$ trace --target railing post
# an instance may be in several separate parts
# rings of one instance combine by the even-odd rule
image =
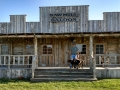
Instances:
[[[8,68],[10,71],[10,54],[8,57]],[[9,72],[9,79],[11,75],[11,72]]]
[[[8,56],[8,69],[10,69],[10,56]]]
[[[1,62],[2,58],[1,60],[1,54],[0,57],[0,64],[1,66]]]
[[[13,56],[13,65],[15,65],[15,56]]]
[[[115,60],[114,64],[116,64],[117,58],[116,54],[115,56]]]
[[[93,64],[93,77],[95,80],[96,76],[96,62],[95,58],[92,58]]]
[[[25,56],[23,54],[23,64],[24,66],[24,62],[25,60],[24,61]]]
[[[18,56],[18,65],[20,65],[20,56]]]
[[[4,65],[6,65],[6,56],[4,56]]]

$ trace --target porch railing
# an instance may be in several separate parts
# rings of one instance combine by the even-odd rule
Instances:
[[[115,54],[117,55],[95,55],[96,65],[96,67],[113,67],[120,66],[120,54]]]
[[[0,68],[9,68],[7,69],[14,68],[32,68],[32,64],[33,58],[35,55],[0,55]]]
[[[84,60],[84,64],[83,62],[84,66],[85,67],[89,67],[90,65],[89,66],[90,61],[89,60],[89,56],[87,55],[82,55],[81,53],[81,59]]]

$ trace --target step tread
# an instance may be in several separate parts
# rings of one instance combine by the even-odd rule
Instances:
[[[31,78],[31,81],[64,81],[62,80],[69,81],[73,81],[71,80],[76,81],[80,81],[78,80],[87,81],[94,81],[98,79],[96,78]]]
[[[91,72],[84,72],[86,71],[82,72],[72,71],[35,71],[35,73],[41,73],[39,72],[44,73],[42,72],[47,73],[93,73]]]
[[[94,76],[92,75],[34,75],[37,76]]]
[[[60,71],[58,70],[67,71],[65,70],[72,71],[93,71],[89,69],[77,69],[73,68],[71,69],[35,69],[35,71]]]
[[[86,78],[90,77],[88,78],[93,77],[93,75],[36,75],[33,77],[38,78],[57,78],[55,77],[59,78],[57,77],[61,78],[65,77],[63,78],[69,78],[67,77],[72,78],[74,78],[72,77],[77,78],[79,77]]]
[[[69,69],[70,68],[66,69],[35,69],[34,73],[34,77],[36,78],[31,78],[30,80],[34,82],[47,81],[93,81],[97,80],[97,78],[93,78],[93,71],[90,69],[73,69],[75,68]]]

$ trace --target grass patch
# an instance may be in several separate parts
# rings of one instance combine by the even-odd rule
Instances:
[[[72,82],[68,81],[69,82],[65,81],[59,81],[47,82],[31,83],[28,79],[24,80],[12,79],[0,79],[0,90],[120,90],[119,87],[120,89],[120,79],[100,79],[97,81],[88,82],[78,81],[70,81]]]

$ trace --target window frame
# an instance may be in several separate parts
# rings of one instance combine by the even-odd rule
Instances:
[[[34,55],[35,53],[34,49],[34,45],[32,44],[26,44],[25,47],[25,54],[28,55]],[[27,52],[27,47],[28,45],[33,46],[33,49],[31,54],[26,54],[30,51],[28,50]]]
[[[12,54],[15,55],[24,55],[24,45],[22,44],[14,44],[12,50]],[[15,50],[13,49],[17,46],[22,46],[22,50],[21,51],[19,50]],[[21,53],[22,54],[17,54],[17,53]]]
[[[10,44],[0,44],[0,54],[3,55],[10,55],[11,51],[11,47]],[[2,45],[7,45],[9,50],[8,53],[9,54],[2,54]]]
[[[53,53],[53,45],[51,44],[43,44],[42,47],[42,55],[52,55]],[[52,50],[49,50],[48,48],[43,48],[43,46],[47,45],[45,46],[50,45],[52,46]],[[43,50],[45,50],[46,49],[47,54],[46,52],[45,54]],[[51,52],[51,53],[48,52],[52,51]]]
[[[103,45],[103,53],[102,54],[104,54],[105,50],[105,44],[101,43],[96,43],[94,47],[95,48],[94,53],[98,55],[102,55],[100,54],[102,53],[97,54],[96,51],[96,45]]]

